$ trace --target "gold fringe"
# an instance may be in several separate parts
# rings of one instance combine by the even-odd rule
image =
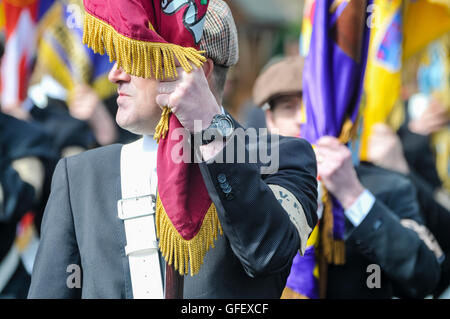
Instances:
[[[161,138],[165,138],[167,133],[169,129],[169,117],[171,113],[171,111],[168,107],[164,107],[161,116],[160,120],[158,124],[155,129],[154,139],[159,143],[159,142]]]
[[[280,298],[281,299],[309,299],[309,298],[303,295],[298,293],[291,289],[287,287],[285,287]]]
[[[323,215],[321,223],[321,251],[323,255],[327,262],[337,265],[341,265],[345,264],[345,242],[342,240],[335,240],[333,237],[333,226],[334,222],[333,218],[332,207],[333,207],[331,198],[325,188],[323,197],[324,207]]]
[[[187,275],[190,268],[190,275],[193,276],[198,273],[203,262],[204,256],[210,248],[214,248],[214,240],[217,240],[218,234],[223,235],[223,231],[218,218],[216,209],[213,203],[212,203],[205,216],[199,232],[191,240],[186,240],[181,236],[173,225],[167,214],[158,195],[157,199],[156,216],[156,223],[157,235],[159,239],[159,247],[166,261],[170,265],[174,264],[174,269],[178,271],[180,275]]]
[[[358,126],[358,122],[358,117],[354,124],[350,119],[346,120],[343,125],[340,136],[338,138],[341,143],[345,144],[349,142],[355,135],[356,137],[356,133]]]
[[[110,58],[110,62],[115,61],[127,73],[138,77],[149,78],[153,76],[157,79],[170,78],[174,78],[178,76],[175,63],[175,56],[186,73],[193,70],[191,63],[200,68],[206,59],[203,55],[206,51],[200,51],[191,47],[183,47],[175,44],[141,41],[127,37],[119,33],[110,25],[86,12],[85,14],[83,38],[83,44],[87,44],[96,53],[104,54],[107,53]]]

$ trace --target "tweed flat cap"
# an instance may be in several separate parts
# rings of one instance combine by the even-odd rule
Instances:
[[[200,50],[206,51],[206,57],[211,58],[214,62],[216,64],[227,67],[230,67],[234,65],[238,62],[239,51],[238,46],[238,36],[236,26],[230,9],[226,2],[222,0],[210,0],[209,6],[206,15],[205,23],[203,32],[203,36],[200,42]]]
[[[281,95],[294,94],[302,92],[302,83],[304,60],[301,56],[297,56],[293,57],[287,57],[269,67],[260,74],[255,83],[253,90],[253,100],[258,106],[262,106],[273,98]]]

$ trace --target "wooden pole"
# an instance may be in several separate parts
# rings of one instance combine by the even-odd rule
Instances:
[[[184,280],[184,276],[182,276],[174,269],[175,268],[167,263],[166,264],[166,272],[165,295],[165,299],[183,299]]]

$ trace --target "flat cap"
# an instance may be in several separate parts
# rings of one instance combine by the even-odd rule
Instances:
[[[293,57],[287,57],[269,67],[260,74],[255,83],[253,90],[253,100],[258,106],[262,106],[273,98],[283,95],[302,93],[302,82],[304,59],[300,56],[295,56]]]
[[[214,61],[214,63],[222,66],[229,67],[235,65],[238,61],[239,54],[238,43],[238,35],[236,25],[230,9],[226,2],[222,0],[210,0],[210,1],[206,15],[202,38],[200,42],[200,50],[206,51],[206,56]]]

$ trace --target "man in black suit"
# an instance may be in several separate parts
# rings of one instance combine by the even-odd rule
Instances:
[[[279,298],[283,289],[294,257],[299,250],[303,251],[308,237],[317,220],[316,214],[317,204],[316,161],[311,147],[305,140],[273,136],[261,139],[272,152],[270,161],[248,161],[258,141],[241,139],[238,135],[241,126],[221,109],[221,97],[228,68],[236,63],[238,57],[236,28],[229,8],[224,1],[211,1],[206,16],[202,45],[208,58],[201,69],[195,69],[189,74],[180,71],[178,86],[170,88],[171,84],[127,74],[116,65],[110,72],[109,79],[118,85],[119,96],[116,120],[120,126],[145,137],[137,146],[134,158],[144,157],[158,148],[152,138],[161,115],[161,106],[169,105],[185,129],[192,133],[195,120],[200,120],[208,126],[214,118],[229,118],[226,138],[207,142],[195,148],[202,158],[199,167],[208,193],[216,208],[223,233],[206,254],[198,274],[184,278],[184,298]],[[140,281],[132,280],[140,274],[133,273],[132,260],[128,256],[129,232],[117,215],[117,204],[121,197],[125,175],[121,174],[121,159],[125,146],[116,144],[83,153],[60,161],[54,175],[51,194],[46,209],[42,229],[41,243],[33,272],[29,298],[142,298],[134,293],[136,286],[145,286],[146,274]],[[82,274],[81,282],[71,282],[69,276],[77,274],[80,269]],[[164,283],[164,261],[161,257],[162,279]],[[260,170],[268,163],[272,171]],[[138,168],[143,173],[147,168],[143,166]],[[242,154],[246,160],[239,163]],[[155,165],[149,159],[148,166]],[[142,259],[142,263],[148,263],[148,259]]]
[[[346,224],[346,263],[342,265],[328,265],[327,298],[390,298],[394,296],[406,298],[423,298],[432,294],[440,278],[440,265],[444,256],[433,235],[425,228],[416,197],[416,190],[410,181],[400,174],[366,163],[361,163],[353,169],[351,151],[335,138],[325,137],[318,141],[316,152],[318,159],[318,172],[327,190],[337,198],[345,210]],[[381,271],[381,276],[376,287],[367,284],[370,273],[369,265],[378,265]]]
[[[450,281],[450,235],[448,231],[450,224],[450,208],[448,204],[448,195],[444,190],[438,191],[440,182],[429,142],[429,137],[425,131],[428,127],[437,123],[446,124],[445,114],[440,112],[432,113],[417,120],[416,126],[425,127],[422,131],[414,132],[414,126],[409,127],[407,120],[397,134],[389,127],[385,125],[378,125],[374,127],[369,146],[369,152],[370,160],[377,165],[408,177],[417,189],[417,196],[420,208],[421,216],[426,226],[433,234],[445,254],[445,258],[441,265],[441,277],[438,286],[433,294],[436,297],[440,296],[444,290],[448,288]],[[442,121],[437,117],[444,117]]]
[[[442,252],[431,234],[425,229],[416,196],[416,190],[408,179],[400,174],[366,163],[361,163],[354,168],[351,152],[347,146],[343,145],[335,137],[324,137],[318,141],[315,149],[318,165],[318,174],[323,185],[341,204],[344,209],[345,221],[345,265],[328,265],[327,275],[320,274],[320,278],[327,278],[325,298],[387,298],[398,297],[421,298],[431,294],[436,287],[440,274],[439,262],[443,259]],[[289,136],[301,136],[302,110],[302,86],[303,60],[299,57],[284,59],[266,70],[258,77],[254,90],[254,101],[265,109],[268,129],[280,131]],[[367,284],[371,270],[370,265],[377,265],[381,271],[378,284],[374,281],[375,287]],[[299,298],[298,292],[288,291],[284,296],[291,298]]]

